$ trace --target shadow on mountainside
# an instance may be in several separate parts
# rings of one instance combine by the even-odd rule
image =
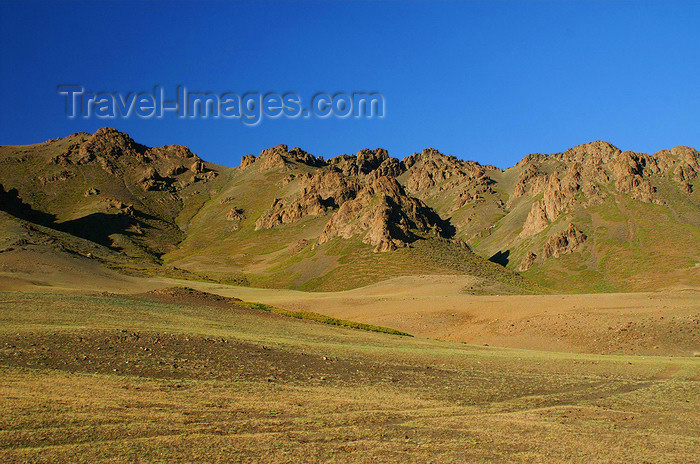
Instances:
[[[32,206],[24,202],[20,197],[17,189],[13,188],[6,191],[1,183],[0,185],[0,210],[4,211],[20,219],[51,227],[54,225],[56,217],[52,214],[33,209]]]
[[[91,241],[110,248],[118,250],[120,248],[114,246],[113,241],[110,236],[116,234],[132,237],[140,234],[134,231],[148,226],[132,216],[119,213],[112,214],[100,212],[95,212],[79,218],[52,225],[54,228]]]
[[[510,250],[507,250],[503,251],[499,251],[493,255],[488,259],[489,261],[500,265],[504,267],[508,266],[509,260]]]
[[[0,183],[0,209],[19,219],[76,236],[110,248],[120,252],[120,247],[114,245],[111,236],[115,234],[131,237],[142,235],[144,229],[152,228],[144,220],[157,220],[158,218],[133,209],[130,213],[123,212],[111,213],[97,212],[75,219],[60,223],[56,222],[56,215],[34,209],[30,204],[24,202],[15,188],[7,190]]]

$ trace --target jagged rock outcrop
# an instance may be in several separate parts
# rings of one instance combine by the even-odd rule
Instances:
[[[431,232],[438,236],[447,236],[443,220],[431,209],[421,201],[408,195],[395,178],[387,176],[380,176],[373,179],[366,185],[362,187],[355,198],[342,204],[326,225],[317,242],[322,244],[336,237],[350,238],[361,233],[363,242],[374,246],[374,252],[387,252],[406,246],[417,238],[413,231]]]
[[[546,174],[535,164],[527,164],[527,166],[520,174],[517,180],[511,196],[511,200],[523,196],[526,192],[535,195],[543,191]]]
[[[468,161],[463,161],[453,156],[444,155],[438,151],[432,148],[426,148],[420,153],[416,153],[404,159],[402,163],[408,173],[408,177],[405,183],[407,191],[412,192],[419,192],[433,187],[437,184],[450,179],[476,178],[483,177],[484,173],[483,167],[477,163]]]
[[[587,236],[573,224],[570,224],[568,228],[560,233],[552,236],[549,239],[545,244],[543,250],[543,256],[545,259],[551,257],[557,258],[565,254],[572,253],[587,239]]]
[[[700,171],[700,153],[693,148],[684,146],[679,146],[669,150],[662,150],[654,154],[653,158],[655,159],[660,170],[665,173],[670,171],[671,175],[671,179],[678,183],[686,193],[693,193],[693,183],[697,178]]]
[[[533,206],[532,216],[524,229],[533,230],[539,229],[533,225],[541,223],[542,216],[541,210],[545,209],[545,217],[550,221],[567,208],[565,199],[567,195],[581,189],[592,203],[604,196],[602,188],[612,180],[615,188],[618,192],[628,194],[634,199],[649,203],[664,204],[663,200],[656,195],[656,188],[652,185],[651,177],[657,175],[667,175],[676,182],[688,193],[692,193],[692,184],[700,170],[700,156],[695,149],[688,147],[676,147],[670,150],[662,150],[652,155],[627,151],[623,152],[609,143],[597,141],[572,148],[563,153],[552,155],[528,155],[517,166],[526,166],[520,174],[511,197],[512,201],[528,192],[534,195],[544,192],[546,205]],[[567,166],[566,173],[560,182],[568,190],[562,192],[551,175],[545,177],[538,165],[549,161],[560,162]],[[564,198],[551,198],[563,194]],[[546,198],[549,192],[550,198]]]
[[[328,211],[338,207],[348,200],[355,198],[359,185],[354,181],[345,177],[340,172],[320,169],[311,174],[305,175],[301,181],[301,189],[298,195],[290,200],[275,199],[272,205],[256,222],[256,230],[273,228],[285,224],[296,222],[308,216],[322,216]]]
[[[226,220],[232,222],[231,230],[239,230],[241,221],[245,218],[244,210],[242,208],[234,207],[229,210],[226,216]]]
[[[161,159],[168,160],[189,160],[193,159],[200,162],[202,161],[198,156],[191,152],[188,147],[180,145],[165,145],[167,146],[149,148],[146,152],[145,157],[149,161]]]
[[[150,148],[133,141],[129,135],[112,128],[101,128],[93,134],[77,133],[70,137],[74,140],[64,151],[49,158],[49,164],[61,166],[67,169],[49,176],[44,176],[39,180],[46,183],[69,178],[75,175],[74,171],[80,166],[96,164],[112,176],[129,176],[131,172],[136,174],[138,183],[147,191],[175,191],[180,190],[195,182],[212,180],[217,175],[216,171],[208,170],[204,162],[187,147],[180,145],[170,145]],[[189,172],[190,177],[180,177]]]
[[[89,162],[98,157],[103,157],[118,158],[122,156],[128,156],[143,160],[148,147],[137,143],[127,134],[121,132],[113,128],[109,128],[105,127],[98,130],[87,140],[79,146],[78,152],[81,158],[78,163],[84,162]]]
[[[531,251],[528,251],[518,267],[518,271],[521,272],[527,271],[534,263],[537,257],[537,255]]]
[[[645,178],[645,174],[655,174],[660,172],[656,163],[653,162],[648,155],[635,153],[636,152],[626,151],[617,156],[610,164],[615,181],[615,185],[618,190],[623,193],[629,193],[635,199],[645,202],[650,203],[655,201],[654,195],[655,189],[648,178]]]
[[[545,177],[540,176],[543,194],[543,199],[535,202],[532,207],[526,219],[520,236],[525,237],[538,233],[545,229],[550,223],[555,221],[561,213],[567,210],[575,201],[575,196],[580,186],[580,174],[576,169],[574,163],[566,172],[560,181],[559,172],[555,172]]]
[[[248,167],[253,164],[256,160],[256,156],[252,154],[248,154],[250,155],[244,155],[241,160],[241,163],[239,167],[243,169]]]
[[[527,216],[522,230],[519,235],[521,237],[527,237],[538,233],[546,229],[550,221],[548,218],[546,208],[543,201],[536,201],[532,206]]]
[[[229,221],[239,221],[243,219],[245,217],[243,213],[244,213],[243,209],[236,207],[230,209],[226,216],[226,220]]]
[[[379,148],[374,150],[366,149],[361,150],[355,155],[341,155],[328,160],[328,165],[332,168],[347,176],[356,176],[368,174],[378,168],[385,161],[389,159],[389,155],[385,149]]]
[[[294,163],[302,164],[313,167],[319,167],[327,165],[322,157],[316,157],[296,147],[289,151],[287,145],[281,144],[274,147],[263,150],[259,156],[247,155],[242,158],[240,167],[245,168],[253,165],[257,166],[260,171],[267,171],[279,168],[285,168]]]
[[[608,163],[615,158],[621,153],[620,149],[608,142],[602,141],[596,141],[588,143],[581,144],[569,149],[562,153],[555,154],[551,156],[565,163],[578,162],[585,162],[598,165]]]
[[[400,167],[398,160],[392,161],[384,150],[362,150],[355,156],[344,156],[329,164],[328,168],[319,169],[310,174],[302,175],[300,192],[292,199],[275,199],[272,206],[256,221],[256,230],[275,227],[296,222],[308,216],[318,217],[337,209],[322,232],[317,243],[324,243],[338,236],[348,238],[361,233],[363,242],[374,246],[376,252],[393,250],[405,246],[417,238],[412,230],[434,233],[439,236],[446,236],[442,219],[421,201],[408,195],[394,176],[379,174],[385,167],[387,172],[397,172]],[[364,184],[354,178],[364,176]]]
[[[590,197],[600,196],[599,184],[608,184],[610,178],[602,166],[621,153],[619,149],[606,142],[594,142],[589,144],[580,145],[557,155],[546,155],[536,154],[525,157],[517,166],[525,166],[519,176],[509,202],[511,205],[514,200],[528,193],[532,195],[549,192],[550,196],[563,193],[560,186],[555,185],[558,181],[570,194],[581,190]],[[547,175],[542,169],[542,165],[548,162],[558,163],[555,170],[557,182],[552,175]],[[550,198],[549,203],[556,203],[555,199]]]
[[[175,177],[188,171],[188,170],[184,165],[180,164],[176,164],[170,167],[169,167],[167,171],[166,172],[166,176],[169,177]]]
[[[151,191],[164,191],[169,189],[171,184],[171,179],[167,178],[161,176],[158,172],[153,166],[149,166],[144,172],[141,177],[140,181],[140,185],[146,190]]]
[[[380,176],[388,176],[397,177],[404,172],[404,166],[398,159],[394,158],[388,158],[383,161],[376,169],[372,171],[371,175]]]
[[[201,160],[197,160],[190,166],[189,170],[193,173],[196,174],[200,174],[205,172],[205,168],[204,164]]]
[[[673,172],[673,179],[681,185],[683,189],[686,193],[693,193],[693,187],[691,183],[697,176],[697,173],[693,167],[689,165],[685,164],[686,165],[680,164],[676,166]]]
[[[533,195],[543,194],[543,198],[533,204],[524,224],[520,237],[526,237],[539,233],[575,204],[590,205],[601,202],[607,195],[606,191],[610,188],[609,183],[613,181],[614,191],[629,195],[634,199],[649,203],[664,204],[664,200],[658,197],[651,180],[652,176],[669,174],[688,193],[692,192],[692,182],[697,176],[698,155],[696,151],[686,147],[662,151],[652,156],[646,154],[620,150],[608,143],[595,142],[578,146],[557,155],[529,155],[518,165],[525,166],[516,183],[508,206],[527,192]],[[539,165],[553,161],[557,167],[551,174],[545,175]],[[583,193],[586,198],[576,198],[579,191]]]

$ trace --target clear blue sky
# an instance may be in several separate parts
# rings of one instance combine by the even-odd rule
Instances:
[[[385,147],[398,158],[430,146],[448,154],[506,168],[532,152],[554,153],[580,143],[601,139],[625,149],[649,152],[677,145],[700,146],[700,2],[423,2],[118,2],[0,1],[0,81],[3,87],[0,114],[0,144],[28,144],[108,125],[131,134],[134,139],[147,145],[184,144],[207,160],[236,167],[242,156],[282,142],[327,157],[368,147]],[[320,91],[379,91],[387,99],[385,119],[275,119],[250,128],[236,120],[124,119],[66,119],[63,99],[55,90],[58,84],[80,84],[93,91],[147,91],[159,84],[170,90],[180,83],[191,89],[215,92],[294,91],[307,98]]]

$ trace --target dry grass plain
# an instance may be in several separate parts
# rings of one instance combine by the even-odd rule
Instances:
[[[471,289],[482,285],[477,278],[466,276],[417,276],[396,278],[358,289],[342,292],[304,292],[220,286],[205,283],[199,286],[210,292],[261,302],[293,310],[311,311],[370,324],[390,327],[422,337],[482,345],[539,350],[609,354],[676,355],[692,356],[700,353],[700,291],[692,288],[681,288],[660,292],[616,294],[530,295],[472,295]]]
[[[37,255],[22,261],[5,252],[0,275],[0,462],[563,462],[700,462],[700,358],[698,293],[690,288],[635,294],[483,296],[484,281],[464,276],[405,277],[346,292],[315,293],[235,287],[204,282],[132,277],[83,265],[84,259]],[[182,284],[219,295],[403,330],[415,337],[390,335],[294,319],[214,296],[149,291]]]
[[[697,462],[700,437],[700,357],[607,355],[497,348],[363,331],[290,318],[211,298],[181,301],[125,295],[68,293],[64,291],[0,292],[0,462],[597,462]]]
[[[333,317],[397,329],[421,337],[474,344],[526,349],[606,354],[673,355],[693,356],[700,352],[700,289],[692,287],[676,287],[656,292],[624,293],[517,295],[483,295],[484,291],[492,291],[487,280],[471,276],[433,275],[399,277],[353,290],[338,292],[307,292],[292,290],[242,287],[189,280],[185,281],[160,277],[148,278],[122,275],[83,257],[59,255],[49,250],[34,249],[0,254],[0,290],[11,290],[78,293],[106,291],[123,294],[139,293],[160,288],[184,285],[215,294],[268,304],[294,311],[309,311]]]

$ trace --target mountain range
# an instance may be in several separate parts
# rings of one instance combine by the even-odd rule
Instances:
[[[700,154],[694,148],[681,146],[648,154],[621,150],[607,142],[598,141],[576,146],[559,154],[528,154],[516,165],[505,170],[443,154],[431,147],[398,160],[379,147],[326,159],[283,144],[243,158],[238,168],[210,164],[183,146],[146,147],[116,129],[102,128],[93,134],[79,133],[33,145],[0,147],[0,265],[69,257],[129,273],[156,274],[245,285],[313,290],[346,290],[402,275],[467,274],[478,277],[479,284],[464,290],[471,293],[606,292],[638,291],[700,285]]]

